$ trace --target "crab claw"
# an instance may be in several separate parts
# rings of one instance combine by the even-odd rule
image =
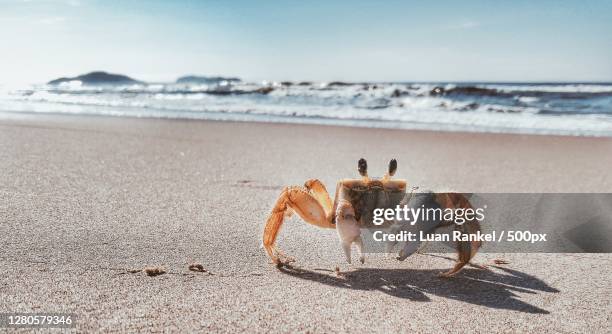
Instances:
[[[420,247],[420,243],[415,241],[411,241],[413,242],[406,242],[404,246],[400,251],[396,260],[403,261],[408,257],[415,253]]]
[[[344,201],[338,205],[336,219],[336,228],[348,263],[351,264],[351,247],[354,242],[358,249],[360,257],[359,259],[362,264],[365,263],[365,259],[363,241],[361,237],[361,230],[358,222],[355,218],[355,213],[353,207],[348,202]]]

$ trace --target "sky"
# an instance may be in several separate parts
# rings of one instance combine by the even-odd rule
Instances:
[[[95,70],[125,74],[141,80],[160,82],[173,80],[185,74],[237,76],[250,81],[270,80],[353,81],[612,81],[612,1],[521,1],[332,1],[317,1],[134,1],[62,0],[0,0],[0,83],[42,83],[61,76],[73,76]]]

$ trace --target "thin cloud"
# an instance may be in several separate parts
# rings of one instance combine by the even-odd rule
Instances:
[[[81,0],[49,0],[45,2],[52,3],[54,3],[63,4],[71,6],[79,6],[83,3],[82,2]],[[20,0],[20,2],[25,3],[34,3],[34,1],[32,0]]]
[[[41,24],[45,24],[49,25],[61,23],[65,21],[67,19],[64,17],[46,17],[38,20],[37,22]]]
[[[464,21],[457,24],[450,25],[446,27],[449,30],[463,30],[479,28],[482,24],[480,22],[472,21]]]

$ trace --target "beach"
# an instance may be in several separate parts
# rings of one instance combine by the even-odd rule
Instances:
[[[279,246],[298,261],[291,268],[276,269],[260,246],[263,224],[283,186],[300,185],[309,178],[319,178],[332,193],[338,179],[357,176],[357,159],[368,158],[370,175],[383,175],[390,158],[398,159],[397,176],[423,188],[473,192],[533,192],[568,193],[612,192],[612,138],[443,132],[264,123],[175,120],[16,113],[1,113],[0,118],[0,262],[4,271],[0,278],[0,312],[64,312],[77,314],[77,330],[109,332],[131,330],[289,332],[489,331],[504,332],[606,332],[610,328],[612,255],[607,254],[478,254],[474,262],[489,265],[489,271],[468,267],[455,278],[444,280],[435,276],[454,265],[444,254],[418,254],[401,263],[377,253],[368,256],[365,264],[346,265],[335,231],[316,229],[295,217],[286,222],[279,238]],[[168,273],[153,278],[136,271],[148,266],[163,266]],[[193,262],[201,263],[207,272],[192,272],[186,268]],[[495,259],[504,259],[508,264],[492,264]],[[340,265],[341,275],[333,272]]]

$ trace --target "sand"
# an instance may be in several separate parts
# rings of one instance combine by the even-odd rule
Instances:
[[[490,266],[491,271],[469,268],[452,280],[439,280],[435,274],[452,266],[445,254],[416,255],[401,263],[378,254],[369,255],[365,265],[345,265],[334,230],[319,230],[293,218],[286,223],[279,239],[281,248],[296,258],[295,268],[275,269],[260,247],[262,226],[277,195],[284,185],[301,184],[310,177],[320,178],[331,190],[338,178],[356,176],[356,160],[363,156],[369,160],[371,174],[382,174],[390,157],[399,159],[398,176],[428,188],[475,192],[612,192],[612,138],[602,138],[477,134],[270,124],[47,115],[0,114],[0,256],[0,312],[67,312],[76,314],[79,331],[184,331],[207,330],[222,332],[363,332],[518,331],[541,332],[607,332],[611,326],[611,254],[478,254],[476,262],[487,265],[500,258],[509,263]],[[166,273],[149,277],[142,268],[162,267]],[[188,270],[192,263],[202,264],[204,271]],[[340,265],[341,275],[333,272]]]

